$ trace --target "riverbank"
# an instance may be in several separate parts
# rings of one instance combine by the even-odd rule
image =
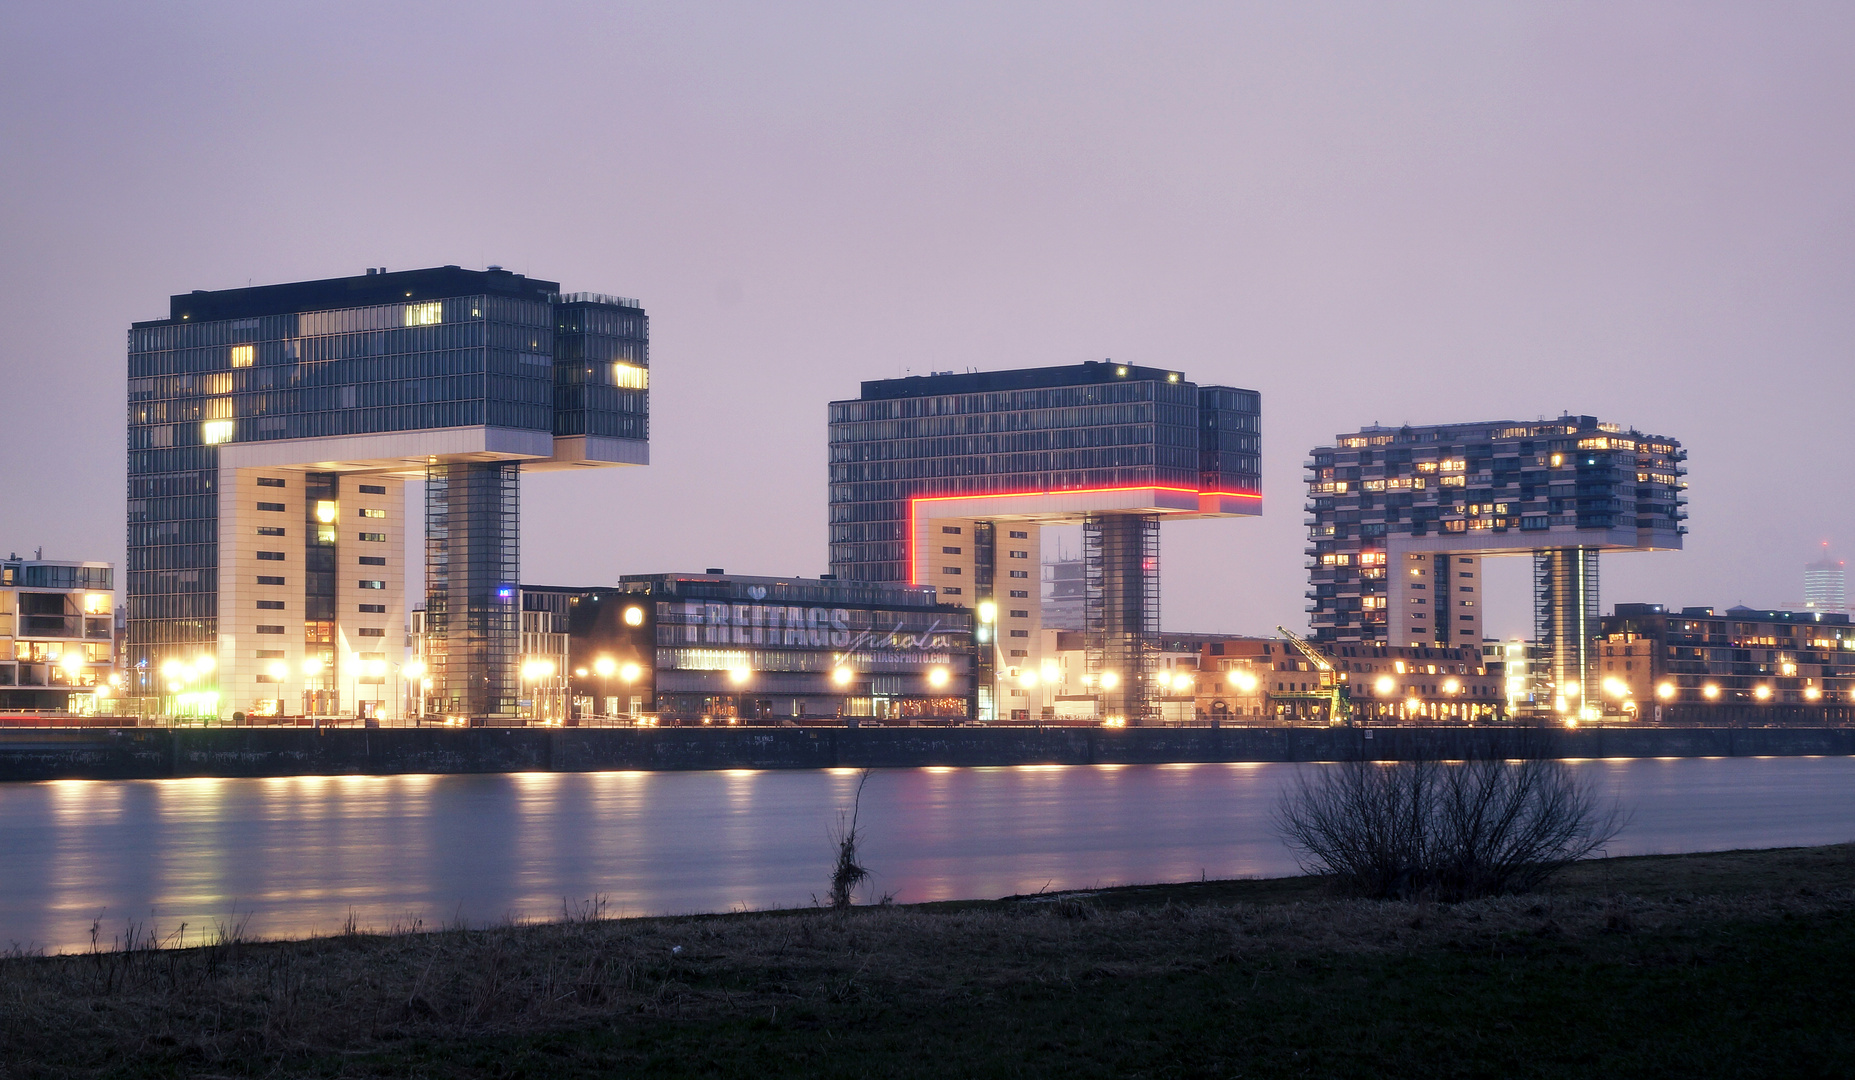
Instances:
[[[969,727],[965,728],[843,728],[293,729],[0,729],[0,781],[326,775],[848,768],[1322,761],[1364,758],[1395,760],[1419,755],[1458,758],[1484,752],[1544,754],[1565,758],[1855,756],[1855,728],[1795,727],[1379,728],[1186,728]]]
[[[1489,1075],[1723,1076],[1836,1075],[1855,1057],[1855,1038],[1843,1019],[1855,1005],[1855,844],[1829,847],[1614,859],[1576,866],[1543,894],[1448,906],[1365,902],[1331,897],[1319,879],[1209,882],[918,906],[605,921],[594,904],[560,924],[378,936],[360,932],[290,943],[242,943],[233,932],[210,947],[0,961],[0,1032],[7,1075],[580,1076],[627,1074],[732,1076]]]

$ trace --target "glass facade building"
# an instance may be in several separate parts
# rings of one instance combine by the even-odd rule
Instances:
[[[168,318],[135,324],[128,336],[128,665],[137,693],[169,699],[162,664],[215,657],[213,687],[190,698],[202,715],[356,714],[394,699],[385,688],[403,654],[407,597],[404,480],[425,478],[442,535],[425,543],[440,572],[430,579],[451,626],[468,609],[471,645],[452,654],[457,671],[433,673],[439,709],[474,716],[506,715],[514,697],[499,674],[502,652],[476,638],[506,636],[480,605],[504,600],[493,586],[516,581],[515,490],[519,470],[645,463],[648,437],[648,325],[638,302],[599,294],[560,294],[558,284],[502,271],[452,267],[173,296]]]
[[[1157,520],[1162,517],[1259,514],[1260,399],[1256,391],[1192,384],[1177,371],[1101,361],[1067,366],[866,381],[858,399],[830,403],[829,525],[831,571],[843,580],[934,585],[944,598],[982,612],[977,634],[996,654],[982,657],[981,719],[1032,719],[1028,681],[1037,678],[1040,623],[1033,573],[1041,564],[1038,529],[1042,524],[1079,523],[1085,526],[1091,660],[1113,700],[1110,709],[1136,723],[1146,714],[1144,682],[1158,631]]]

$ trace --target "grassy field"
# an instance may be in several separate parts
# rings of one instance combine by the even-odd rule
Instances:
[[[1444,906],[1335,899],[1318,879],[1192,883],[969,903],[614,921],[260,943],[0,961],[0,1076],[630,1076],[976,1076],[1845,1077],[1855,1073],[1855,844],[1832,847],[1603,860],[1574,867],[1543,894]]]

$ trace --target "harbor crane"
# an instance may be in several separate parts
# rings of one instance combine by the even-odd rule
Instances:
[[[1327,718],[1331,724],[1351,724],[1352,712],[1348,689],[1337,673],[1331,661],[1299,636],[1278,625],[1276,631],[1306,659],[1317,674],[1317,688],[1305,691],[1270,691],[1268,696],[1273,701],[1307,701],[1324,703],[1327,707]]]

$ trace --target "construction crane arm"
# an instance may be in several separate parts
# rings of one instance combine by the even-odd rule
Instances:
[[[1277,629],[1280,634],[1295,647],[1297,651],[1313,665],[1315,670],[1326,672],[1332,672],[1333,668],[1331,662],[1300,637],[1278,625]]]

